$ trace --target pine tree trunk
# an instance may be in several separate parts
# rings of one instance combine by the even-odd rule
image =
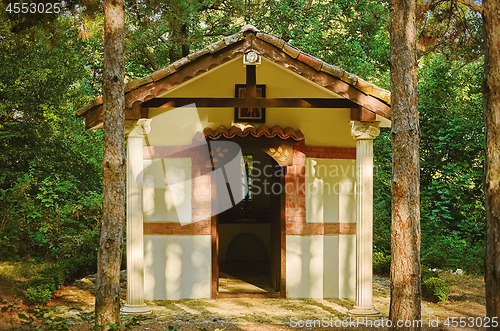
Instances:
[[[119,284],[125,214],[125,181],[126,171],[124,117],[124,0],[104,0],[104,7],[105,21],[103,89],[104,135],[103,182],[103,210],[98,253],[98,264],[96,302],[96,324],[103,325],[110,323],[120,324],[120,317]]]
[[[391,291],[390,318],[395,328],[397,320],[408,321],[415,321],[421,319],[420,248],[421,233],[420,228],[420,196],[419,187],[420,173],[419,150],[420,135],[417,98],[417,86],[416,37],[416,25],[415,16],[416,4],[414,0],[391,0],[390,9],[390,43],[392,136],[393,167],[392,180],[392,219],[391,242],[392,252],[391,275]],[[421,330],[417,324],[410,327],[396,328],[400,330]]]
[[[483,103],[486,134],[486,172],[485,176],[486,236],[485,275],[487,317],[500,317],[500,0],[484,0],[483,18],[485,34],[485,60],[483,90]],[[500,330],[500,326],[497,326],[491,330]]]

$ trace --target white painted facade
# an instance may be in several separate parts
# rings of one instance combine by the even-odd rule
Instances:
[[[211,292],[211,238],[207,235],[185,236],[155,236],[149,235],[144,238],[145,251],[144,262],[144,289],[145,299],[150,300],[174,300],[187,299],[210,298]]]
[[[355,277],[356,273],[355,256],[355,236],[351,235],[340,235],[338,236],[287,236],[286,262],[287,272],[287,297],[292,298],[354,298],[355,294]]]

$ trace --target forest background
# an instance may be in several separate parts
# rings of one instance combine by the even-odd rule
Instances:
[[[4,260],[60,261],[70,257],[97,256],[102,202],[102,131],[85,132],[83,120],[74,116],[75,110],[101,94],[103,39],[103,13],[99,1],[66,2],[60,14],[22,15],[7,12],[9,1],[3,1],[0,5],[0,254]],[[476,274],[483,274],[485,239],[485,217],[483,183],[484,169],[484,127],[481,90],[483,63],[482,16],[456,1],[419,1],[418,31],[419,103],[421,134],[421,186],[422,264],[430,268],[463,269]],[[237,32],[247,20],[261,30],[279,37],[306,52],[389,90],[389,62],[388,1],[350,0],[323,1],[309,0],[191,0],[126,0],[126,79],[143,77],[223,37]],[[390,129],[384,129],[374,143],[375,164],[374,211],[374,251],[390,254],[391,162]]]

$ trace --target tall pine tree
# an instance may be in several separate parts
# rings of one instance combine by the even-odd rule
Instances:
[[[486,163],[485,186],[486,212],[486,246],[485,269],[486,301],[487,316],[500,318],[500,45],[500,0],[485,0],[484,5],[483,18],[485,34],[485,60],[483,90],[483,104],[486,134]],[[497,324],[492,330],[500,330],[500,326]]]
[[[392,132],[391,136],[393,157],[392,190],[392,221],[391,244],[392,249],[391,278],[391,291],[390,318],[395,328],[398,320],[406,320],[415,321],[421,318],[420,254],[421,233],[420,228],[420,192],[419,188],[420,170],[419,150],[420,134],[417,97],[416,21],[416,2],[412,0],[392,0],[390,4],[390,66],[392,125]],[[412,326],[396,329],[415,330],[421,330],[417,324]]]
[[[104,147],[103,170],[103,211],[98,254],[98,264],[96,302],[96,325],[105,326],[105,331],[110,327],[105,324],[120,324],[119,279],[125,217],[125,176],[126,172],[124,110],[124,0],[105,0],[103,5],[105,17],[104,34],[103,110],[104,114]]]

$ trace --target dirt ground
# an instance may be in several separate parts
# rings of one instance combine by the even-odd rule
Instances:
[[[133,327],[133,330],[159,331],[168,330],[170,326],[180,326],[182,331],[200,330],[206,329],[212,331],[216,329],[229,331],[282,330],[386,330],[385,324],[389,311],[390,297],[389,278],[374,275],[374,306],[382,313],[380,318],[373,320],[359,320],[359,325],[355,324],[357,318],[349,316],[348,310],[355,304],[350,300],[326,299],[251,299],[247,298],[229,299],[208,299],[169,301],[151,301],[147,303],[152,310],[151,314],[139,316],[141,326]],[[436,304],[425,301],[422,302],[422,330],[475,330],[482,329],[476,325],[484,319],[486,313],[485,304],[484,279],[466,275],[455,275],[448,272],[441,272],[440,277],[446,280],[450,286],[449,300],[444,304]],[[57,315],[62,316],[74,325],[74,329],[87,330],[94,313],[94,292],[95,276],[89,276],[75,282],[72,286],[63,286],[57,293],[55,298],[46,305],[50,307],[56,307]],[[11,303],[24,295],[22,290],[26,283],[22,278],[15,280],[18,284],[9,284],[10,279],[3,278],[0,272],[0,299]],[[3,313],[0,317],[0,330],[14,330],[19,326],[17,316],[13,314]],[[448,317],[465,317],[471,327],[459,328],[444,324]],[[313,323],[317,320],[328,323],[328,327],[320,326],[316,321],[316,327],[299,327],[299,321]],[[125,280],[122,276],[122,298],[125,299]],[[21,307],[25,309],[25,305],[21,300]],[[429,318],[433,324],[429,327]],[[439,320],[439,327],[434,323]]]

